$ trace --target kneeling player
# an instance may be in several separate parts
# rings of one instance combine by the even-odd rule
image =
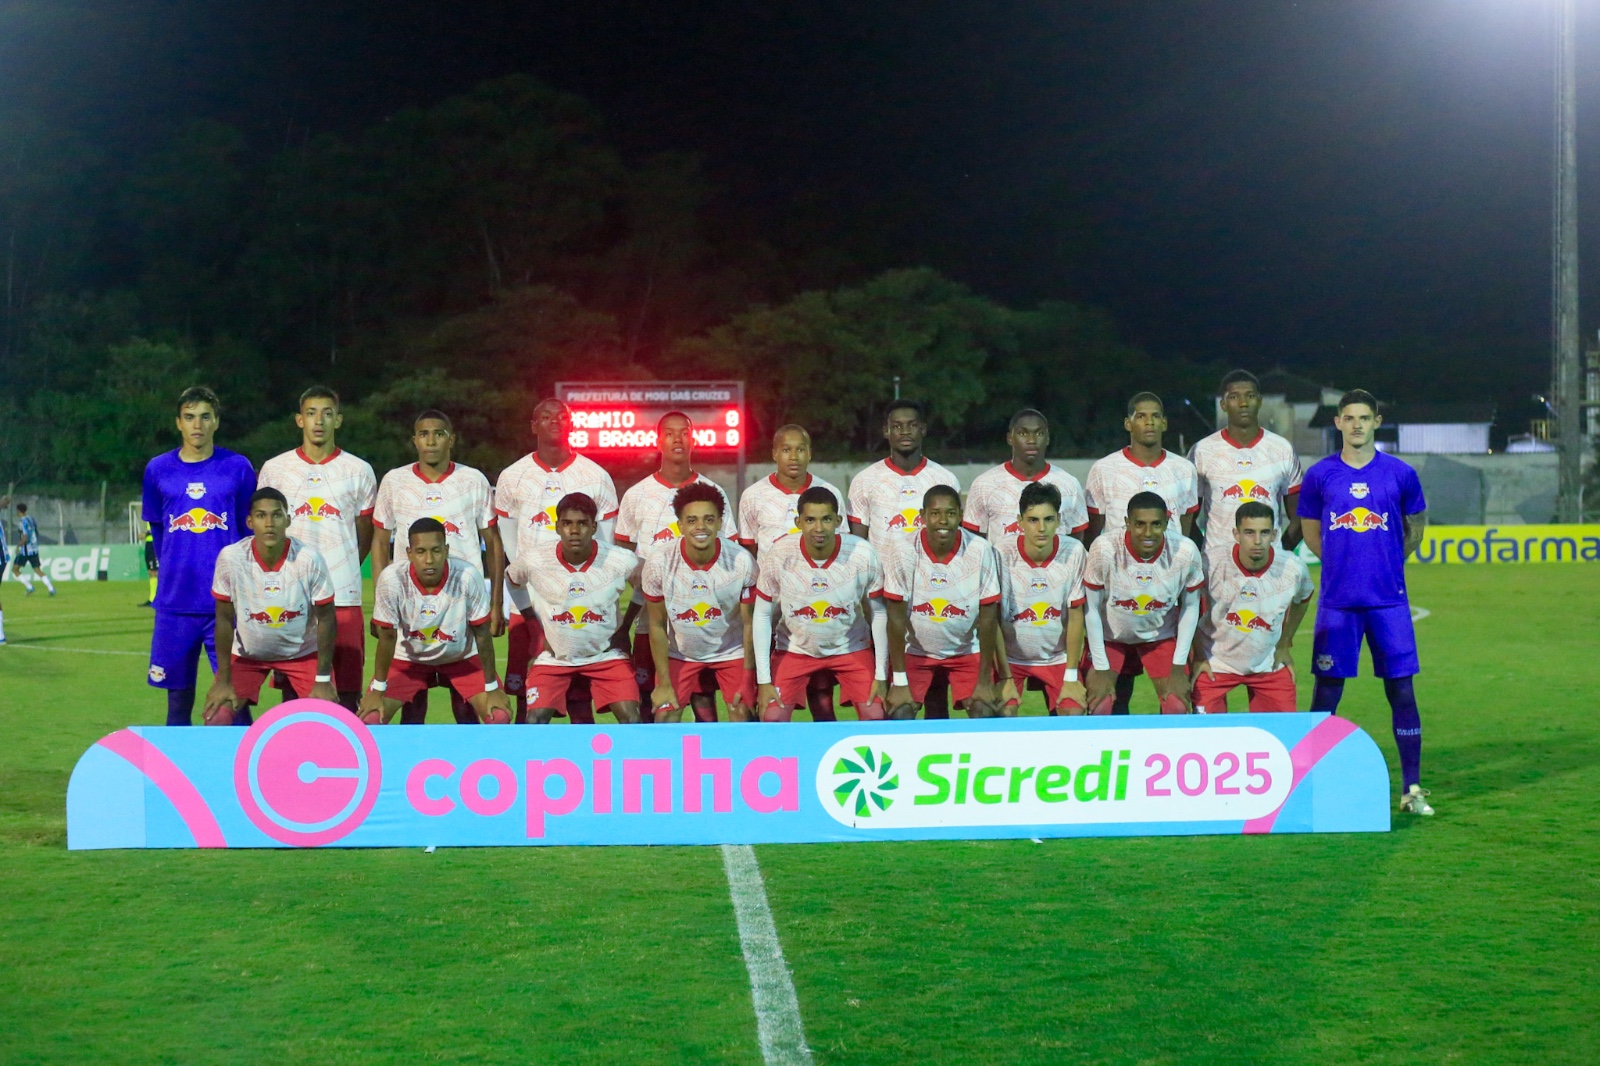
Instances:
[[[567,691],[576,678],[587,678],[596,710],[610,710],[621,723],[639,723],[639,691],[630,660],[626,632],[622,624],[621,598],[639,564],[635,553],[597,541],[598,509],[594,500],[584,493],[569,493],[556,504],[556,533],[560,541],[521,552],[507,574],[514,603],[529,623],[543,626],[543,645],[529,672],[526,685],[527,721],[536,724],[548,723],[559,708],[565,707]]]
[[[1093,714],[1127,713],[1126,703],[1114,706],[1113,688],[1118,677],[1148,673],[1157,692],[1162,713],[1181,714],[1190,710],[1186,667],[1200,613],[1200,593],[1204,586],[1199,550],[1188,537],[1166,535],[1170,518],[1167,502],[1155,492],[1141,491],[1130,498],[1123,534],[1098,537],[1090,549],[1083,581],[1087,599],[1085,622],[1091,670],[1087,686],[1088,707]]]
[[[1236,544],[1230,555],[1214,560],[1207,583],[1210,608],[1200,626],[1192,702],[1197,713],[1227,713],[1228,692],[1239,685],[1246,686],[1251,712],[1293,712],[1297,704],[1291,645],[1315,589],[1305,564],[1290,552],[1275,550],[1275,516],[1271,507],[1257,500],[1239,504],[1233,515]]]
[[[219,644],[231,648],[231,655],[219,657],[216,674],[204,701],[203,720],[208,726],[250,721],[249,707],[258,701],[261,688],[270,673],[276,672],[294,694],[337,702],[338,694],[331,683],[336,638],[335,591],[325,561],[315,549],[287,537],[290,519],[286,497],[275,488],[262,488],[251,496],[246,524],[254,536],[223,548],[216,560],[212,590],[216,602],[215,631]]]
[[[762,552],[752,630],[758,687],[757,700],[764,721],[790,721],[794,709],[804,705],[810,680],[821,671],[832,671],[845,699],[855,703],[860,720],[882,720],[888,667],[887,615],[882,600],[883,583],[878,554],[865,539],[838,531],[841,521],[837,498],[828,490],[815,485],[801,494],[797,506],[798,536],[785,537]],[[782,625],[774,632],[773,612],[777,612]]]
[[[1001,540],[997,545],[1002,593],[1001,619],[1003,676],[1009,676],[1018,692],[1031,680],[1043,688],[1049,714],[1081,715],[1085,710],[1085,691],[1076,668],[1084,653],[1084,595],[1082,578],[1088,555],[1076,537],[1060,535],[1062,494],[1056,485],[1036,481],[1025,486],[1019,494],[1018,535]],[[1002,713],[1014,715],[1016,702],[1008,702]]]
[[[888,697],[891,718],[914,718],[936,678],[945,678],[956,704],[965,706],[970,717],[990,717],[1000,712],[999,695],[992,681],[999,671],[995,640],[1001,591],[995,553],[983,537],[962,528],[962,508],[959,492],[949,485],[936,485],[923,493],[921,532],[895,540],[885,551],[883,599],[887,602],[890,663],[894,673]]]
[[[731,721],[750,721],[755,702],[754,663],[750,626],[756,576],[755,558],[733,541],[720,536],[725,502],[722,493],[709,484],[693,483],[677,490],[673,503],[682,538],[651,553],[643,568],[641,587],[648,606],[649,634],[657,681],[651,700],[655,722],[681,720],[683,707],[692,706],[697,721],[717,721],[714,700],[703,695],[705,675],[710,674],[728,707]]]
[[[490,622],[490,596],[481,573],[467,562],[450,559],[445,527],[439,520],[425,517],[411,522],[407,534],[407,561],[391,565],[377,577],[373,618],[379,630],[372,681],[359,706],[362,719],[370,724],[389,721],[400,708],[441,678],[485,722],[510,723],[509,701],[497,678]]]

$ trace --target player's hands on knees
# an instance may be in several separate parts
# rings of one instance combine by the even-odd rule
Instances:
[[[756,712],[758,718],[769,708],[780,702],[780,696],[778,691],[772,683],[758,684],[756,699]]]
[[[885,708],[894,708],[915,702],[909,686],[888,685],[885,700]]]
[[[730,722],[751,722],[757,719],[752,708],[746,704],[741,697],[728,705],[728,716]]]
[[[1209,660],[1198,660],[1191,669],[1190,690],[1197,684],[1202,676],[1214,681],[1214,671]]]
[[[1113,694],[1115,682],[1115,677],[1110,670],[1101,670],[1097,668],[1090,668],[1085,689],[1085,706],[1092,709],[1100,700]],[[1065,685],[1062,692],[1066,692]]]
[[[480,717],[485,724],[509,724],[512,720],[512,711],[510,697],[503,689],[483,694],[482,706]]]
[[[202,711],[202,721],[206,724],[211,724],[219,709],[225,706],[230,712],[237,709],[240,702],[231,684],[215,681],[208,690]]]
[[[309,698],[323,700],[335,703],[339,703],[338,693],[333,684],[329,682],[316,682],[308,693]]]
[[[650,703],[655,720],[661,721],[661,714],[675,712],[679,709],[677,703],[676,694],[669,679],[658,678],[657,683],[650,695]]]
[[[1193,713],[1193,703],[1191,693],[1191,683],[1187,673],[1184,669],[1175,665],[1172,671],[1167,678],[1157,683],[1157,691],[1164,698],[1168,696],[1174,696],[1182,702],[1188,713]]]
[[[386,717],[385,696],[381,693],[368,689],[363,695],[358,705],[358,714],[362,721],[370,725],[375,724],[382,724]]]
[[[1063,681],[1058,699],[1058,703],[1065,700],[1070,700],[1085,708],[1089,707],[1088,697],[1085,685],[1080,681]]]
[[[1287,668],[1294,675],[1294,661],[1291,647],[1277,647],[1274,653],[1274,670]]]

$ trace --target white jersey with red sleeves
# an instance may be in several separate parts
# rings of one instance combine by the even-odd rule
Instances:
[[[528,454],[510,465],[500,475],[495,485],[494,504],[508,563],[516,558],[517,552],[556,542],[556,504],[570,493],[583,493],[595,501],[598,521],[603,522],[617,518],[619,505],[613,480],[603,468],[588,458],[575,454],[556,468],[545,465],[536,454]]]
[[[713,481],[698,473],[692,473],[683,483],[670,484],[657,472],[630,487],[623,496],[617,518],[615,535],[619,543],[632,546],[643,553],[653,545],[666,543],[680,535],[676,514],[673,504],[678,489],[697,482],[713,486],[724,499],[722,536],[736,537],[738,527],[733,508],[724,491]]]
[[[257,552],[254,537],[223,547],[215,563],[212,594],[215,599],[233,603],[235,615],[233,653],[242,657],[271,662],[303,658],[318,651],[316,627],[312,619],[312,607],[335,603],[335,589],[324,560],[314,548],[289,537],[287,548],[274,567],[267,567]]]
[[[831,483],[808,473],[805,485],[793,493],[782,486],[773,474],[744,490],[740,499],[739,512],[740,544],[761,550],[785,536],[799,533],[797,522],[797,502],[801,493],[815,486],[826,489],[834,494],[836,510],[843,514],[846,508],[846,497]]]
[[[757,568],[755,558],[731,539],[719,538],[711,561],[703,567],[692,562],[687,555],[687,541],[679,540],[675,548],[653,551],[643,565],[641,588],[647,600],[665,604],[670,657],[691,662],[712,663],[744,658],[744,625],[740,605],[754,601]]]
[[[444,577],[439,587],[430,592],[422,587],[410,562],[403,558],[387,567],[376,582],[373,618],[377,625],[397,630],[395,659],[427,665],[445,665],[473,657],[477,649],[470,627],[488,622],[491,602],[480,571],[453,558],[446,561]]]
[[[1209,660],[1214,673],[1253,674],[1273,671],[1275,652],[1290,605],[1307,601],[1316,589],[1305,564],[1291,552],[1272,550],[1266,566],[1258,572],[1243,568],[1236,545],[1232,555],[1213,562],[1207,581],[1210,606],[1200,625],[1197,647],[1201,656]]]
[[[1176,637],[1181,598],[1186,591],[1195,591],[1205,586],[1199,550],[1191,540],[1172,531],[1166,535],[1161,549],[1152,560],[1141,560],[1133,552],[1125,532],[1098,537],[1090,549],[1082,584],[1089,589],[1105,589],[1103,639],[1124,644],[1150,643]]]
[[[365,461],[339,449],[320,462],[309,459],[299,447],[266,461],[258,476],[258,487],[272,487],[282,492],[288,503],[291,537],[314,548],[322,557],[334,584],[336,607],[362,606],[361,566],[356,518],[374,514],[377,484],[373,468]]]
[[[998,546],[1012,539],[1020,532],[1019,501],[1023,489],[1030,483],[1037,482],[1054,485],[1061,494],[1060,527],[1065,533],[1078,533],[1088,525],[1088,513],[1082,488],[1076,478],[1060,468],[1048,464],[1033,478],[1025,478],[1008,462],[979,475],[973,480],[963,510],[963,523],[967,528],[987,537],[991,544]]]
[[[1066,614],[1070,607],[1084,605],[1083,579],[1088,553],[1075,538],[1058,534],[1051,554],[1042,562],[1035,563],[1025,553],[1021,537],[1011,537],[997,546],[1002,592],[1001,626],[1006,642],[1007,658],[1012,663],[1029,666],[1053,666],[1069,662],[1065,648]]]
[[[849,483],[848,520],[868,527],[867,538],[880,552],[893,541],[918,532],[922,527],[921,513],[925,491],[937,485],[945,485],[960,491],[960,480],[945,467],[925,458],[910,472],[902,471],[887,459],[875,463],[856,474]]]
[[[872,648],[870,622],[862,607],[863,597],[882,596],[883,576],[878,553],[867,540],[845,533],[837,535],[834,551],[827,560],[818,563],[805,554],[800,536],[786,537],[770,547],[761,557],[757,582],[758,610],[763,608],[762,600],[775,604],[783,627],[774,630],[776,649],[814,657],[832,657]]]
[[[1193,464],[1181,456],[1166,451],[1151,465],[1136,460],[1128,447],[1094,462],[1085,484],[1086,505],[1089,513],[1104,515],[1104,533],[1119,534],[1125,528],[1128,501],[1140,491],[1157,492],[1167,503],[1172,526],[1176,528],[1182,515],[1195,513],[1199,507],[1197,475]]]
[[[1293,446],[1284,438],[1263,428],[1252,445],[1239,445],[1226,428],[1195,443],[1188,457],[1197,470],[1201,520],[1205,529],[1205,549],[1208,565],[1229,553],[1237,543],[1233,535],[1233,516],[1240,504],[1251,501],[1263,503],[1273,509],[1274,523],[1281,533],[1285,516],[1295,510],[1285,502],[1300,489],[1303,472]]]
[[[534,663],[549,666],[578,666],[627,657],[611,643],[623,616],[622,596],[639,566],[639,557],[631,551],[594,540],[589,560],[575,567],[564,559],[560,540],[541,546],[533,552],[523,552],[507,572],[509,582],[526,587],[544,633],[544,647]]]
[[[978,617],[980,606],[1000,604],[1001,592],[997,558],[989,543],[969,530],[958,529],[956,542],[950,553],[942,558],[934,554],[925,529],[918,536],[901,538],[883,551],[883,597],[908,604],[907,652],[911,655],[943,659],[972,655],[978,651]]]
[[[450,557],[468,564],[481,573],[483,566],[483,555],[479,533],[497,524],[489,482],[481,471],[452,462],[438,481],[428,481],[418,464],[391,470],[384,476],[378,490],[373,520],[375,525],[394,534],[394,559],[406,559],[409,526],[421,517],[433,517],[444,525]]]

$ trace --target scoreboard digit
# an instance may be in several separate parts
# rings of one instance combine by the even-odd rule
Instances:
[[[612,382],[598,383],[558,382],[555,395],[567,405],[573,418],[569,447],[596,458],[654,451],[657,446],[657,424],[662,416],[677,410],[691,418],[696,451],[718,453],[730,459],[742,454],[746,431],[743,381],[713,381],[709,382]]]

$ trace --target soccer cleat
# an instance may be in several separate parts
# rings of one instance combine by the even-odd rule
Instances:
[[[1403,794],[1400,806],[1400,811],[1425,816],[1431,816],[1436,812],[1428,803],[1426,797],[1431,794],[1429,790],[1422,789],[1420,785],[1414,784]]]
[[[24,584],[25,592],[25,597],[31,597],[34,593],[34,587],[30,584]]]
[[[51,597],[55,597],[57,594],[57,590],[54,588],[50,588],[48,591],[48,595]]]

